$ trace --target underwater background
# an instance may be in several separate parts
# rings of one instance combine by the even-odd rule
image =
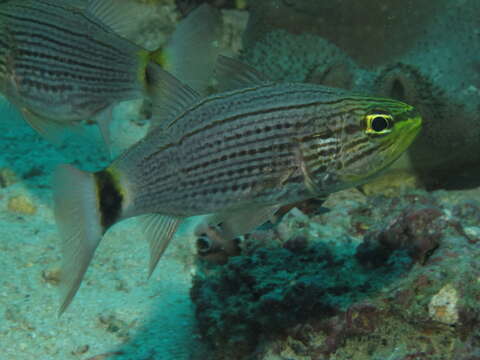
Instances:
[[[148,247],[137,219],[127,220],[107,231],[74,302],[62,316],[57,318],[60,262],[59,238],[53,212],[52,175],[57,165],[68,161],[86,169],[99,169],[108,161],[104,154],[89,145],[72,141],[55,148],[26,124],[15,108],[2,99],[0,133],[0,360],[27,359],[130,359],[135,360],[206,359],[313,360],[375,359],[384,360],[449,359],[480,360],[480,140],[480,3],[475,0],[362,0],[262,0],[240,1],[216,0],[207,2],[221,10],[223,22],[220,46],[222,54],[236,56],[276,81],[311,82],[405,101],[419,109],[424,121],[422,133],[405,155],[380,177],[360,187],[334,193],[322,204],[302,204],[288,212],[276,227],[263,226],[247,235],[233,251],[199,243],[192,231],[201,219],[189,219],[175,236],[151,278],[147,279]],[[180,20],[204,1],[172,0],[131,0],[131,16],[137,24],[128,39],[151,50],[165,45]],[[113,150],[118,153],[145,135],[149,122],[148,104],[136,99],[115,106],[112,127]],[[134,17],[146,8],[148,16]],[[88,130],[98,136],[91,123]]]

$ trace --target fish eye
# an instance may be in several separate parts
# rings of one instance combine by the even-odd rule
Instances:
[[[372,129],[376,132],[380,132],[383,131],[389,127],[389,124],[387,119],[383,117],[378,116],[374,118],[373,117],[371,124]]]
[[[390,132],[393,125],[393,118],[391,115],[384,113],[373,113],[366,116],[366,133],[368,134],[379,135],[386,134]]]
[[[213,245],[211,240],[206,234],[201,234],[197,239],[196,241],[196,245],[197,249],[200,254],[205,254],[209,252],[212,248],[212,244]]]

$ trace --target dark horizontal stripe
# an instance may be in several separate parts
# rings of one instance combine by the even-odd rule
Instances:
[[[202,163],[201,168],[223,161],[225,161],[230,157],[224,152],[234,149],[240,149],[235,152],[239,158],[248,155],[252,156],[270,151],[280,151],[289,147],[282,144],[273,144],[272,141],[281,139],[290,138],[292,134],[286,134],[278,135],[272,135],[272,136],[260,139],[256,139],[252,140],[239,144],[235,144],[231,146],[227,146],[216,152],[217,156]],[[192,162],[200,160],[207,156],[201,156],[192,160]],[[244,148],[251,145],[256,145],[256,147]],[[266,142],[270,142],[265,145],[261,145]],[[289,144],[286,141],[285,144]],[[231,159],[231,153],[230,156]]]
[[[354,163],[355,163],[361,159],[369,156],[378,151],[382,144],[376,144],[376,145],[369,148],[363,151],[359,152],[355,155],[353,156],[349,159],[343,162],[344,166],[344,167],[348,167]]]
[[[367,106],[371,106],[370,102],[360,97],[344,97],[330,101],[317,101],[306,103],[297,104],[285,106],[279,106],[272,108],[264,109],[238,114],[210,122],[210,123],[185,134],[175,143],[180,143],[192,136],[210,129],[210,128],[243,118],[273,112],[303,109],[316,106],[325,106],[337,104],[341,102],[349,101],[362,102]],[[253,91],[258,91],[259,89],[271,87],[273,85],[266,85],[258,87],[250,88],[228,93],[227,95],[208,97],[189,108],[176,119],[172,124],[180,120],[203,105],[206,105],[210,102],[223,100],[228,103],[228,99],[240,94],[244,94]],[[156,153],[160,152],[172,146],[174,144],[166,144],[166,145],[149,156],[156,156]],[[374,98],[379,103],[390,103],[389,99],[379,99]],[[260,101],[261,97],[256,97],[257,101]],[[298,91],[293,91],[290,93],[298,93]],[[279,97],[283,93],[278,93]],[[361,109],[365,109],[364,105]]]
[[[24,87],[32,87],[41,90],[57,92],[73,91],[73,87],[72,85],[64,84],[60,84],[56,85],[48,84],[43,81],[38,81],[28,78],[22,78],[20,81],[21,86]]]
[[[29,56],[47,59],[64,63],[66,63],[78,66],[97,70],[102,71],[111,72],[114,71],[110,68],[90,64],[66,58],[62,58],[58,56],[45,54],[38,52],[30,50],[24,49],[18,49],[19,56]]]
[[[217,125],[226,123],[237,120],[242,118],[274,112],[279,112],[283,111],[296,110],[304,109],[317,106],[328,106],[336,104],[341,102],[348,101],[356,101],[360,102],[359,98],[342,98],[331,101],[316,101],[291,105],[280,105],[273,107],[265,109],[255,110],[256,111],[242,113],[224,118],[216,121],[212,121],[211,123],[184,135],[179,141],[180,143],[184,139],[192,136],[198,133],[209,129]],[[186,112],[180,116],[185,116]],[[353,109],[347,111],[353,111]]]
[[[61,70],[51,69],[46,69],[46,67],[39,66],[36,64],[31,64],[29,62],[25,63],[15,63],[15,69],[18,73],[18,70],[23,71],[26,73],[31,72],[40,72],[43,76],[47,75],[51,77],[66,78],[72,80],[97,83],[131,83],[133,79],[123,78],[117,78],[101,76],[93,76],[83,75],[75,71],[77,68],[72,67],[68,69],[72,71]]]
[[[283,165],[287,160],[284,158],[292,158],[291,154],[285,153],[287,154],[280,154],[274,158],[270,156],[252,159],[251,158],[231,163],[223,164],[226,166],[222,166],[211,169],[199,175],[195,175],[196,179],[191,181],[197,181],[202,182],[207,180],[210,181],[217,177],[225,177],[223,176],[234,177],[231,181],[235,181],[237,177],[244,173],[251,173],[256,170],[263,169],[266,167],[270,168],[272,172],[275,172],[275,168],[278,164],[279,160]],[[209,176],[203,178],[200,176],[207,174]],[[291,163],[291,159],[287,161]]]
[[[304,156],[303,159],[305,162],[309,162],[314,160],[320,157],[324,157],[325,158],[331,155],[333,155],[339,152],[340,148],[340,146],[333,146],[328,149],[320,150],[317,151],[313,154]]]
[[[54,29],[61,32],[75,37],[87,39],[106,49],[110,50],[116,53],[118,50],[114,47],[109,44],[102,42],[97,40],[89,34],[74,31],[70,28],[62,27],[48,22],[42,21],[37,18],[27,18],[16,15],[9,13],[0,13],[0,14],[8,18],[21,22],[28,24],[34,24]],[[43,10],[37,7],[31,7],[14,4],[18,8],[22,8],[26,10],[39,12],[47,16],[52,16],[52,13]],[[83,20],[87,20],[86,16]],[[53,14],[54,16],[57,14]]]
[[[24,69],[26,70],[30,67],[34,68],[39,71],[50,71],[59,73],[63,72],[71,74],[78,74],[78,76],[95,77],[102,78],[109,78],[113,75],[123,78],[124,76],[130,74],[123,74],[119,71],[115,72],[114,74],[110,73],[104,73],[98,70],[89,68],[76,66],[58,61],[52,61],[48,59],[36,58],[28,56],[23,58],[18,58],[15,62],[15,68],[19,70]]]
[[[258,176],[258,174],[253,174],[254,171],[263,169],[268,166],[270,170],[269,174],[272,174],[284,171],[287,165],[291,164],[291,154],[285,153],[287,154],[279,154],[275,157],[267,156],[253,159],[251,158],[233,162],[229,162],[221,166],[214,168],[206,168],[204,172],[200,174],[193,174],[185,169],[179,169],[180,172],[184,173],[188,177],[194,177],[194,179],[183,182],[180,186],[183,188],[197,186],[194,184],[200,184],[204,182],[212,183],[212,180],[221,178],[225,176],[230,177],[229,179],[223,179],[222,181],[233,183],[236,183],[238,180],[247,178],[253,176]],[[166,176],[159,178],[155,178],[145,184],[152,185],[155,183],[162,183],[171,176]],[[164,191],[172,190],[172,187],[178,186],[177,182],[172,185],[171,182]],[[206,173],[208,176],[202,178]],[[209,184],[205,184],[204,186],[209,186]]]
[[[49,50],[63,56],[71,56],[75,58],[78,58],[84,61],[94,61],[97,59],[101,59],[107,61],[118,61],[125,54],[117,53],[116,55],[108,56],[101,51],[90,51],[88,47],[93,48],[92,43],[88,42],[87,46],[80,48],[76,42],[72,41],[71,43],[63,42],[57,39],[55,39],[44,34],[22,31],[18,31],[10,33],[16,37],[22,36],[26,38],[20,40],[21,47],[29,47],[44,50]],[[39,39],[41,42],[34,42],[33,39]],[[55,44],[56,46],[49,46],[49,44]]]

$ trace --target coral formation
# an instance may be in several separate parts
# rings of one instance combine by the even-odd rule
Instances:
[[[249,2],[252,11],[245,39],[246,52],[242,57],[275,79],[310,81],[392,97],[409,102],[420,110],[425,121],[423,134],[409,151],[413,168],[430,187],[458,187],[478,183],[478,164],[480,155],[478,115],[480,83],[479,59],[480,50],[478,46],[480,3],[474,0],[467,0],[453,3],[447,0],[435,1],[390,1],[381,5],[376,0],[358,1],[335,0],[330,2],[269,0]],[[462,182],[457,174],[462,171]]]
[[[386,359],[471,359],[479,348],[480,294],[480,266],[477,260],[480,253],[479,201],[472,201],[469,194],[438,191],[430,194],[420,190],[409,190],[399,196],[352,197],[348,207],[333,207],[329,213],[309,217],[296,211],[288,213],[277,229],[257,230],[243,240],[241,256],[232,256],[224,266],[200,260],[191,292],[201,333],[212,349],[212,359]],[[334,204],[335,198],[326,203]]]

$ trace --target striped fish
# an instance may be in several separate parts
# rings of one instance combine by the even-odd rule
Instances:
[[[219,21],[218,14],[207,5],[201,6],[179,25],[165,49],[150,52],[127,40],[123,35],[132,32],[135,23],[131,14],[130,2],[123,0],[9,0],[0,2],[0,92],[21,111],[26,121],[41,134],[55,144],[62,143],[65,129],[87,119],[98,120],[104,138],[108,140],[108,125],[111,118],[112,107],[122,101],[148,97],[155,86],[149,75],[151,68],[159,64],[198,90],[203,91],[213,69],[216,52],[215,43]]]
[[[64,262],[62,278],[65,293],[60,312],[64,311],[74,296],[96,248],[103,235],[112,225],[126,218],[142,215],[151,252],[149,272],[151,273],[182,220],[189,216],[212,213],[214,221],[221,225],[225,236],[232,238],[247,232],[264,222],[282,206],[313,198],[324,197],[333,192],[363,183],[387,167],[405,151],[420,130],[421,118],[414,108],[399,101],[356,95],[340,90],[312,84],[280,84],[269,82],[254,70],[233,60],[222,57],[219,61],[219,78],[233,89],[204,97],[160,69],[153,75],[161,85],[154,111],[158,124],[146,137],[131,147],[103,171],[92,173],[83,172],[67,165],[60,167],[56,174],[55,207],[56,219],[63,241]]]

